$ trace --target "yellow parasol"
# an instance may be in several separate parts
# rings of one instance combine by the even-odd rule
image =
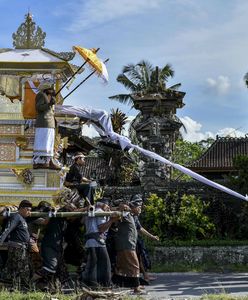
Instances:
[[[101,48],[94,49],[96,48],[92,48],[91,50],[85,49],[87,48],[82,48],[78,46],[73,46],[73,51],[77,50],[80,54],[85,60],[85,61],[76,71],[63,85],[57,92],[55,96],[57,96],[62,90],[62,89],[70,83],[70,85],[75,78],[75,75],[81,71],[86,63],[89,63],[94,69],[95,72],[98,72],[99,76],[100,76],[102,69],[100,61],[97,57],[96,55],[97,51]]]
[[[70,95],[81,85],[90,77],[95,73],[104,80],[105,83],[109,82],[108,81],[108,74],[107,69],[105,63],[110,59],[107,59],[103,62],[98,58],[96,54],[99,49],[100,48],[94,49],[96,48],[89,49],[83,48],[79,46],[73,46],[73,50],[78,52],[80,56],[82,56],[85,61],[83,65],[81,67],[85,65],[87,63],[92,70],[92,72],[79,84],[69,93],[63,98],[64,100]]]
[[[100,61],[96,54],[99,49],[98,47],[97,49],[95,48],[89,49],[83,48],[79,46],[73,46],[73,50],[78,52],[85,60],[87,62],[97,71],[95,72],[101,73],[102,69]]]
[[[105,82],[108,82],[108,75],[106,67],[104,63],[98,58],[96,54],[99,49],[100,48],[94,49],[96,48],[89,49],[78,46],[73,46],[73,50],[77,52],[78,52],[79,55],[82,56],[85,61],[85,63],[89,63],[88,64],[92,70],[94,70],[96,74],[100,76]]]

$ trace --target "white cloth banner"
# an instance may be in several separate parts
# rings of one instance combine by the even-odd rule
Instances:
[[[36,128],[35,131],[35,137],[33,151],[33,155],[36,156],[44,156],[53,157],[54,153],[55,130],[54,128],[53,128]]]
[[[111,120],[109,116],[106,111],[100,110],[96,110],[89,107],[79,107],[64,105],[55,105],[55,114],[61,114],[71,115],[86,119],[100,124],[101,128],[93,124],[98,133],[103,136],[108,136],[111,140],[116,141],[120,143],[122,149],[128,148],[130,149],[132,148],[151,158],[173,167],[184,173],[205,184],[246,201],[248,201],[248,195],[244,196],[224,186],[210,180],[200,175],[185,167],[178,164],[174,163],[155,153],[133,144],[131,142],[128,138],[118,134],[113,131]]]
[[[28,83],[34,94],[38,94],[39,90],[35,85],[33,81],[29,80],[28,79]]]

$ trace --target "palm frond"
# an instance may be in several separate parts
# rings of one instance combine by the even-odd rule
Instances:
[[[122,70],[122,73],[128,73],[134,69],[136,65],[132,64],[127,64],[129,65],[124,66]]]
[[[136,65],[134,69],[129,71],[128,75],[133,82],[134,80],[134,84],[135,82],[136,84],[142,82],[143,80],[141,69],[140,67]]]
[[[142,77],[142,84],[144,88],[146,88],[150,85],[151,79],[151,75],[154,69],[151,63],[147,61],[143,60],[136,65],[140,68],[140,70]]]
[[[142,76],[140,70],[140,68],[133,64],[129,64],[125,66],[124,65],[122,72],[122,74],[128,77],[135,84],[136,84],[142,80]]]
[[[125,86],[128,90],[133,91],[131,92],[137,91],[137,87],[135,83],[128,78],[125,74],[119,74],[117,77],[117,82],[119,82]]]
[[[173,70],[171,65],[170,64],[166,64],[161,70],[160,68],[159,77],[159,81],[168,81],[169,76],[170,77],[173,77],[174,75],[174,70]]]
[[[117,101],[123,104],[133,105],[133,101],[130,95],[131,94],[117,94],[119,95],[114,95],[109,97],[109,99]]]
[[[151,73],[151,77],[150,75],[151,81],[150,79],[151,83],[151,84],[156,85],[158,83],[157,80],[157,72],[156,67]],[[160,69],[158,69],[158,72],[160,72]]]
[[[111,109],[111,120],[113,128],[114,131],[120,134],[123,130],[125,125],[126,124],[128,119],[127,115],[117,108],[115,111],[115,109]]]
[[[179,89],[181,87],[181,83],[177,83],[177,84],[171,86],[167,89],[173,90],[174,90],[174,91]]]
[[[163,92],[166,90],[166,83],[169,77],[174,77],[174,71],[170,64],[166,64],[163,68],[154,68],[150,61],[142,60],[136,64],[129,64],[123,67],[122,73],[117,76],[117,81],[124,85],[128,90],[135,94],[139,93],[144,95],[145,94]],[[121,103],[127,103],[133,105],[133,101],[129,94],[122,94],[109,97],[111,99],[119,101]],[[170,87],[169,90],[177,90],[181,85],[180,83]],[[247,74],[247,87],[248,85],[248,72]]]

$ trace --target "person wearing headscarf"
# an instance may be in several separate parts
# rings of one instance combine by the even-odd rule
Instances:
[[[113,283],[119,286],[133,288],[136,295],[143,292],[141,289],[139,279],[140,273],[140,269],[139,262],[136,251],[137,239],[138,235],[133,215],[130,213],[130,207],[126,205],[120,204],[117,210],[129,211],[126,215],[121,218],[117,225],[117,231],[115,237],[116,260],[116,264],[113,277],[112,278]]]
[[[110,260],[107,249],[106,244],[106,234],[108,230],[114,222],[118,220],[118,216],[115,215],[108,218],[105,216],[100,217],[88,216],[84,219],[86,231],[85,237],[86,241],[85,247],[87,251],[87,261],[85,269],[82,273],[82,277],[81,278],[86,285],[93,287],[101,286],[106,287],[110,287],[111,281],[111,267]],[[110,210],[109,206],[104,202],[98,201],[95,206],[95,212],[102,212]]]
[[[27,287],[32,273],[29,254],[28,247],[29,249],[30,235],[27,223],[25,219],[29,216],[32,209],[32,203],[27,200],[22,200],[19,205],[18,212],[12,215],[8,220],[7,225],[2,233],[0,237],[0,243],[8,242],[8,256],[6,264],[1,275],[3,279],[11,282],[13,286],[23,284]]]
[[[76,188],[78,191],[79,195],[85,199],[86,199],[92,204],[94,204],[94,188],[91,184],[91,180],[87,178],[82,175],[82,168],[85,164],[85,155],[81,152],[76,152],[74,156],[74,162],[71,166],[68,173],[67,174],[65,180],[65,186],[69,188]]]
[[[48,287],[52,284],[58,279],[63,284],[68,281],[69,275],[66,268],[63,255],[64,249],[64,238],[67,227],[68,220],[65,218],[50,218],[46,227],[43,238],[41,242],[41,247],[42,267],[36,271],[32,279],[38,287],[44,287],[43,285]],[[57,211],[68,211],[64,206]]]
[[[155,279],[146,272],[151,268],[151,263],[148,252],[141,237],[141,235],[143,235],[155,241],[159,241],[159,237],[152,234],[145,229],[141,224],[139,220],[139,215],[141,214],[143,202],[142,195],[138,194],[132,196],[130,200],[129,205],[131,209],[131,212],[134,217],[136,228],[138,232],[138,237],[137,242],[136,251],[139,261],[140,266],[140,270],[143,275],[143,280],[141,277],[139,281],[143,283],[141,284],[149,284],[150,280]]]
[[[55,103],[55,98],[54,96],[55,92],[52,84],[48,82],[43,82],[38,86],[39,92],[36,96],[35,100],[36,106],[35,104],[37,114],[35,126],[36,126],[35,135],[33,154],[33,168],[38,169],[42,168],[45,169],[50,169],[59,170],[62,168],[56,163],[55,163],[53,158],[54,154],[55,127],[54,107]]]

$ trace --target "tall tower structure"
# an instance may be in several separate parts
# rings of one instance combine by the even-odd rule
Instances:
[[[185,93],[168,89],[163,92],[154,93],[143,95],[138,95],[136,94],[132,95],[134,106],[140,113],[133,122],[132,126],[136,133],[137,139],[143,148],[153,151],[169,160],[175,145],[175,142],[179,134],[179,130],[182,125],[181,121],[176,115],[177,109],[184,106],[183,100]],[[143,164],[141,167],[141,183],[145,190],[151,191],[160,187],[165,187],[166,181],[170,179],[171,175],[171,168],[157,161],[143,157]]]

